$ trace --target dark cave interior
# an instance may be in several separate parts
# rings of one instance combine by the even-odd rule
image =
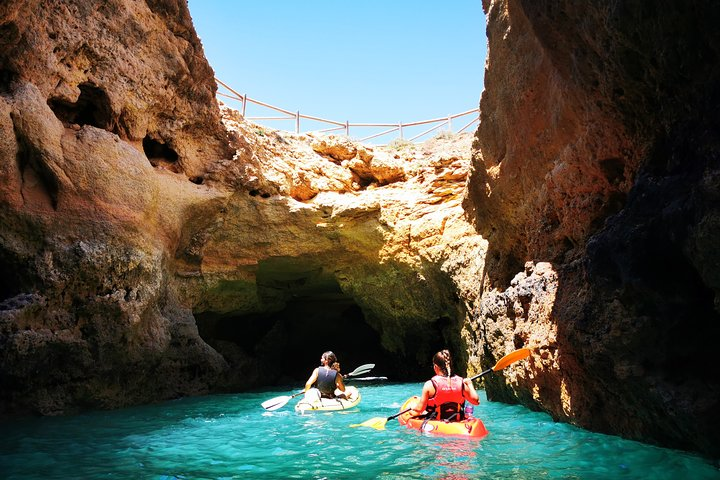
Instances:
[[[226,359],[232,368],[226,388],[238,391],[250,388],[275,385],[303,384],[320,361],[321,353],[330,350],[335,353],[341,366],[341,371],[346,374],[363,364],[373,363],[376,367],[365,376],[387,377],[389,381],[412,381],[426,379],[432,375],[431,360],[433,353],[444,348],[459,351],[464,350],[460,344],[459,321],[445,317],[411,328],[405,328],[400,320],[370,318],[354,298],[344,292],[335,277],[335,271],[306,258],[286,257],[273,257],[261,261],[256,272],[257,295],[265,306],[273,306],[272,312],[250,314],[206,312],[194,312],[200,336]],[[464,369],[464,359],[457,358],[456,367]],[[398,334],[403,338],[393,338],[389,336]]]
[[[387,377],[389,381],[415,381],[428,378],[433,374],[430,365],[432,354],[445,346],[441,329],[448,324],[443,321],[436,322],[428,329],[433,331],[408,333],[403,340],[406,352],[391,352],[382,346],[380,334],[367,323],[363,312],[353,299],[341,294],[323,294],[296,298],[288,302],[285,309],[271,314],[253,315],[220,315],[212,313],[195,314],[200,336],[225,357],[233,369],[243,367],[234,364],[233,358],[240,358],[247,366],[248,358],[257,363],[258,374],[255,386],[303,384],[313,369],[320,364],[320,355],[330,349],[337,355],[343,373],[348,373],[363,364],[374,363],[376,368],[361,377]],[[232,385],[231,389],[243,389],[244,385]]]

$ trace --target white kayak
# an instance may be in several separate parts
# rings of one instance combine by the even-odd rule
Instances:
[[[343,397],[327,398],[321,398],[319,390],[313,388],[308,390],[305,394],[304,398],[299,401],[295,406],[295,411],[302,413],[309,411],[337,411],[349,409],[358,405],[362,399],[359,390],[355,387],[351,386],[347,386]],[[344,393],[336,389],[336,395]]]

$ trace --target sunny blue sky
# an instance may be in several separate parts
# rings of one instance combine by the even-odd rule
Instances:
[[[248,96],[285,109],[332,120],[362,123],[408,122],[447,116],[477,107],[482,90],[486,52],[485,19],[480,0],[455,0],[451,2],[431,0],[254,0],[189,0],[190,12],[207,57],[218,78]],[[252,105],[248,109],[247,116],[277,115]],[[292,130],[294,125],[287,121],[284,129]]]

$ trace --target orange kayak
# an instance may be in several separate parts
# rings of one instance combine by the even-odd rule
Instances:
[[[399,416],[398,420],[401,425],[405,425],[409,428],[435,435],[460,436],[479,438],[485,437],[488,433],[482,421],[478,418],[471,417],[461,421],[432,420],[426,421],[422,418],[413,418],[413,412],[408,412]],[[400,409],[402,411],[413,407],[420,398],[414,395],[406,401]]]

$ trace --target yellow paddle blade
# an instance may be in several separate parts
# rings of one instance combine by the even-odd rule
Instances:
[[[492,369],[493,371],[497,371],[503,369],[507,366],[512,363],[530,356],[531,350],[527,348],[516,350],[506,355],[500,359]]]
[[[349,427],[368,427],[373,428],[377,430],[384,430],[387,422],[387,418],[381,417],[375,417],[359,424],[353,424]]]

